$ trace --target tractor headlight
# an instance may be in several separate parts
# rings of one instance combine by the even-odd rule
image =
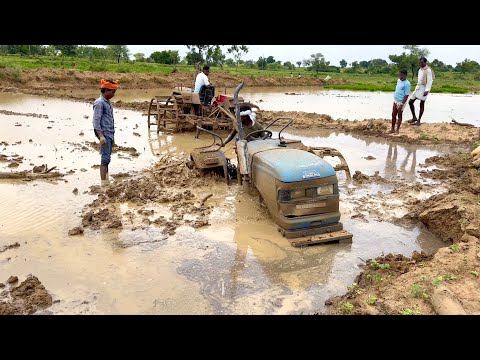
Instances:
[[[298,189],[288,190],[280,189],[278,192],[278,197],[279,201],[288,201],[305,197],[306,195],[306,189]]]
[[[306,188],[298,189],[290,189],[292,190],[280,189],[278,191],[278,200],[281,202],[285,202],[293,200],[296,200],[304,198],[314,198],[320,196],[333,195],[334,191],[334,187],[333,183],[328,185],[325,185],[317,187]]]
[[[334,185],[332,184],[328,185],[325,185],[317,187],[317,195],[332,195],[334,190]]]
[[[295,199],[302,198],[306,196],[305,193],[306,193],[305,189],[296,189],[294,190],[290,190],[290,197],[291,199]]]

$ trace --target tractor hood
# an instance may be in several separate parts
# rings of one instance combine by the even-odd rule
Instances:
[[[278,147],[279,141],[274,139],[252,141],[247,143],[249,158],[249,164],[253,164],[255,168],[254,172],[259,171],[266,173],[282,182],[294,182],[322,178],[336,175],[334,168],[326,161],[314,154],[303,150],[282,147]]]

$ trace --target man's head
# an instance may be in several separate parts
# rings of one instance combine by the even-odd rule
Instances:
[[[407,78],[407,70],[404,68],[400,70],[399,75],[399,79],[403,81]]]
[[[425,65],[426,67],[427,61],[426,57],[423,56],[419,58],[419,62],[421,67],[423,68]]]
[[[115,94],[116,90],[118,87],[118,80],[105,79],[101,79],[101,92],[107,100],[111,99]]]
[[[210,67],[208,65],[204,65],[203,68],[203,73],[208,76],[209,75]]]
[[[242,121],[242,125],[245,127],[250,128],[255,124],[256,116],[255,112],[253,112],[250,106],[241,106],[240,109],[240,116]]]

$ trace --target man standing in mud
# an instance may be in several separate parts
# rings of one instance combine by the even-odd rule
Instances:
[[[427,67],[427,59],[423,56],[419,58],[420,67],[418,73],[418,78],[416,87],[409,100],[409,104],[412,115],[412,119],[407,122],[414,125],[421,126],[421,119],[424,112],[424,108],[425,102],[430,91],[432,86],[433,80],[435,76],[431,68]],[[420,100],[420,104],[419,117],[417,118],[415,114],[414,103],[418,99]]]
[[[100,143],[100,150],[101,158],[100,171],[101,185],[108,184],[109,179],[108,172],[108,168],[111,158],[112,149],[114,142],[114,131],[115,133],[113,110],[110,100],[114,96],[118,86],[118,81],[101,79],[101,96],[94,101],[93,108],[93,124],[94,132]]]
[[[391,130],[388,132],[398,134],[402,122],[402,118],[403,110],[409,96],[411,87],[409,80],[407,80],[407,69],[402,69],[399,73],[399,78],[397,81],[396,88],[394,94],[392,114]],[[398,120],[396,119],[398,115]]]

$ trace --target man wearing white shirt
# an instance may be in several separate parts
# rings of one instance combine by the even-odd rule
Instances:
[[[418,78],[416,87],[409,101],[409,105],[412,115],[412,119],[407,122],[413,125],[421,125],[421,119],[424,112],[424,108],[425,102],[430,91],[433,83],[434,75],[432,69],[427,66],[427,59],[423,56],[419,58],[420,67],[418,73]],[[418,99],[420,100],[420,107],[418,120],[415,114],[414,102]]]
[[[213,87],[213,84],[211,84],[208,78],[209,72],[209,68],[208,64],[203,66],[203,71],[198,74],[197,74],[196,78],[195,83],[194,93],[200,93],[201,87],[204,85],[208,87]]]

